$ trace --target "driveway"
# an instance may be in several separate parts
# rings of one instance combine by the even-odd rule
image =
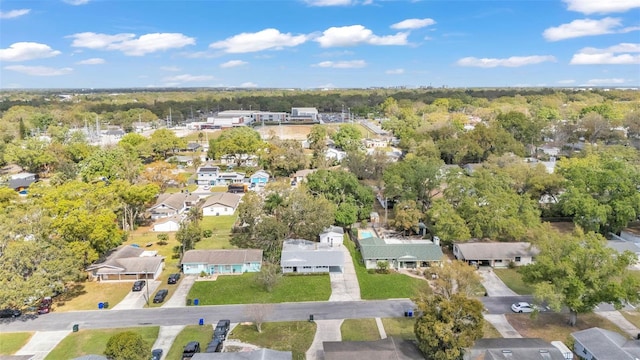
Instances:
[[[493,325],[496,330],[505,338],[522,338],[522,337],[515,328],[514,329],[503,314],[484,314],[484,318]]]
[[[505,285],[499,277],[495,274],[491,268],[481,268],[477,271],[481,277],[481,281],[486,291],[488,296],[494,297],[505,296],[518,296],[518,294],[513,291]]]
[[[143,308],[147,303],[147,296],[152,296],[154,292],[159,286],[161,282],[156,280],[147,281],[147,285],[140,291],[135,292],[131,291],[125,298],[112,308],[114,310],[139,309]]]
[[[14,354],[17,355],[33,355],[29,360],[38,360],[45,359],[49,352],[53,350],[71,331],[67,330],[61,331],[37,331],[23,347]]]
[[[176,336],[184,329],[185,325],[175,325],[173,326],[161,326],[159,330],[158,336],[154,344],[153,343],[152,349],[163,349],[163,354],[162,359],[165,359],[174,341]]]
[[[344,246],[340,246],[344,254],[344,258],[345,260],[342,273],[330,273],[330,280],[332,292],[329,301],[353,301],[361,299],[359,285],[351,255],[350,254],[348,249]]]
[[[182,279],[174,290],[169,286],[170,295],[173,292],[169,300],[166,301],[161,307],[170,308],[181,307],[185,306],[188,294],[198,275],[183,275]]]
[[[310,347],[306,353],[306,360],[323,360],[324,358],[323,341],[342,341],[341,330],[340,330],[343,320],[339,319],[340,320],[316,320],[315,322],[317,327],[314,339]]]

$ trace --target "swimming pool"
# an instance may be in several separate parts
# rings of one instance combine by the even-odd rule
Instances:
[[[359,233],[359,237],[363,239],[365,238],[369,238],[373,237],[373,235],[371,231],[360,231]]]

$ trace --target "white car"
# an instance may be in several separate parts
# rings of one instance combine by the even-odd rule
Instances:
[[[538,309],[535,305],[530,304],[526,302],[521,302],[513,304],[512,304],[511,308],[513,312],[520,313],[530,313]]]

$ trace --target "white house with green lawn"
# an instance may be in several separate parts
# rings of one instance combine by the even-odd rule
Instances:
[[[259,272],[262,264],[262,255],[263,251],[258,249],[235,249],[231,250],[190,250],[184,253],[181,263],[184,274],[200,274],[204,272],[208,275],[235,274],[241,274],[247,272]]]
[[[434,263],[439,263],[443,257],[443,253],[440,246],[428,240],[415,240],[391,238],[365,237],[358,240],[359,247],[366,269],[378,269],[378,262],[388,262],[389,268],[396,269],[417,268],[430,266]]]

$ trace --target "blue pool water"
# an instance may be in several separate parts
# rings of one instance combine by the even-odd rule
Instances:
[[[373,237],[373,236],[372,232],[368,231],[360,231],[359,234],[360,234],[360,238],[369,238]]]

